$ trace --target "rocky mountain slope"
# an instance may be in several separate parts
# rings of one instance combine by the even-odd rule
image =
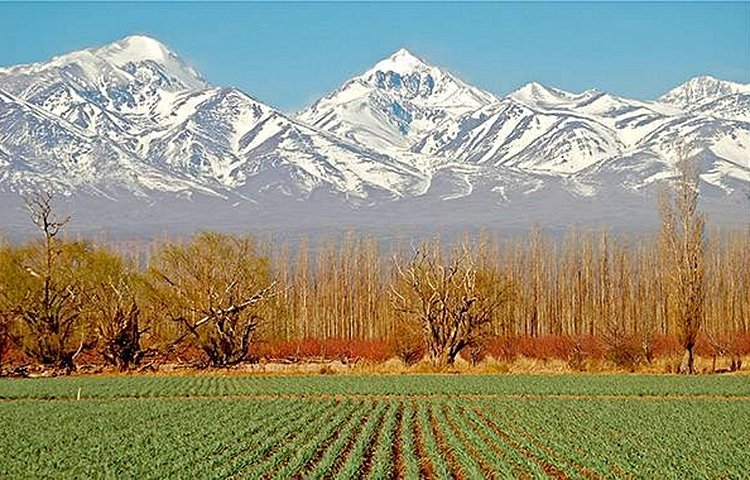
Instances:
[[[428,64],[405,49],[401,49],[389,57],[379,62],[361,75],[354,78],[298,114],[298,118],[313,126],[330,132],[355,143],[383,151],[405,149],[440,124],[483,106],[493,103],[497,100],[492,94],[468,85],[449,73]]]

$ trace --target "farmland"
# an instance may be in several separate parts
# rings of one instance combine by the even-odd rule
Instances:
[[[0,478],[61,477],[322,478],[457,477],[603,478],[628,476],[672,478],[740,478],[750,469],[750,378],[741,376],[686,377],[621,375],[517,376],[336,376],[296,377],[203,375],[180,377],[143,376],[123,377],[78,377],[0,381]]]

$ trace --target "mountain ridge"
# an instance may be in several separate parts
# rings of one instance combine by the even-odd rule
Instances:
[[[0,68],[0,191],[19,194],[47,184],[73,198],[81,195],[127,201],[128,196],[144,199],[146,215],[155,215],[166,195],[195,202],[205,197],[227,202],[236,211],[284,211],[297,203],[337,205],[352,213],[355,223],[377,220],[355,212],[385,212],[400,202],[403,222],[425,213],[404,211],[413,199],[440,212],[449,202],[482,205],[499,216],[510,206],[536,201],[542,208],[553,208],[563,195],[575,202],[617,195],[624,211],[642,208],[645,193],[673,177],[676,145],[683,142],[703,167],[701,175],[709,200],[742,222],[750,198],[750,86],[703,76],[693,78],[654,101],[633,100],[593,89],[575,93],[531,82],[502,97],[469,85],[446,70],[435,66],[402,48],[296,114],[287,114],[236,88],[211,86],[198,72],[158,40],[136,35],[102,46],[57,56],[52,61]],[[445,223],[459,221],[446,215]]]

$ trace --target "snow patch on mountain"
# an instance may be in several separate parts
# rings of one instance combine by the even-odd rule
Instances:
[[[428,64],[405,49],[401,49],[362,74],[348,81],[340,88],[327,95],[298,115],[299,120],[358,144],[382,151],[392,151],[407,148],[429,131],[443,122],[495,101],[495,97],[489,93],[468,85],[451,74]]]
[[[429,155],[437,155],[453,157],[474,163],[511,166],[542,172],[569,173],[577,171],[604,158],[615,155],[621,151],[622,147],[614,132],[603,125],[584,117],[552,111],[537,111],[511,96],[495,104],[468,114],[451,124],[447,124],[435,130],[414,147],[414,151]]]
[[[750,85],[733,82],[717,79],[711,76],[701,76],[693,78],[669,91],[658,99],[660,103],[673,105],[682,109],[692,109],[698,107],[706,102],[715,100],[728,95],[739,93],[750,93]]]
[[[692,113],[719,118],[750,122],[750,93],[737,93],[724,96],[717,99],[706,102],[691,110]]]

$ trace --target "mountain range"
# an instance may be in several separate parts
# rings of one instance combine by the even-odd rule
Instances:
[[[535,223],[562,228],[571,223],[604,223],[625,228],[644,228],[654,223],[657,192],[674,175],[678,149],[686,150],[699,162],[703,207],[716,224],[750,223],[750,86],[705,76],[693,78],[653,101],[635,100],[596,90],[573,93],[531,82],[502,97],[469,85],[452,74],[402,49],[299,112],[287,114],[236,88],[211,86],[197,71],[157,40],[143,36],[131,36],[106,46],[69,53],[44,62],[0,69],[0,221],[8,232],[28,228],[20,197],[40,188],[58,191],[65,207],[73,213],[77,230],[137,235],[211,228],[231,229],[356,227],[393,229],[477,226],[520,228]]]

